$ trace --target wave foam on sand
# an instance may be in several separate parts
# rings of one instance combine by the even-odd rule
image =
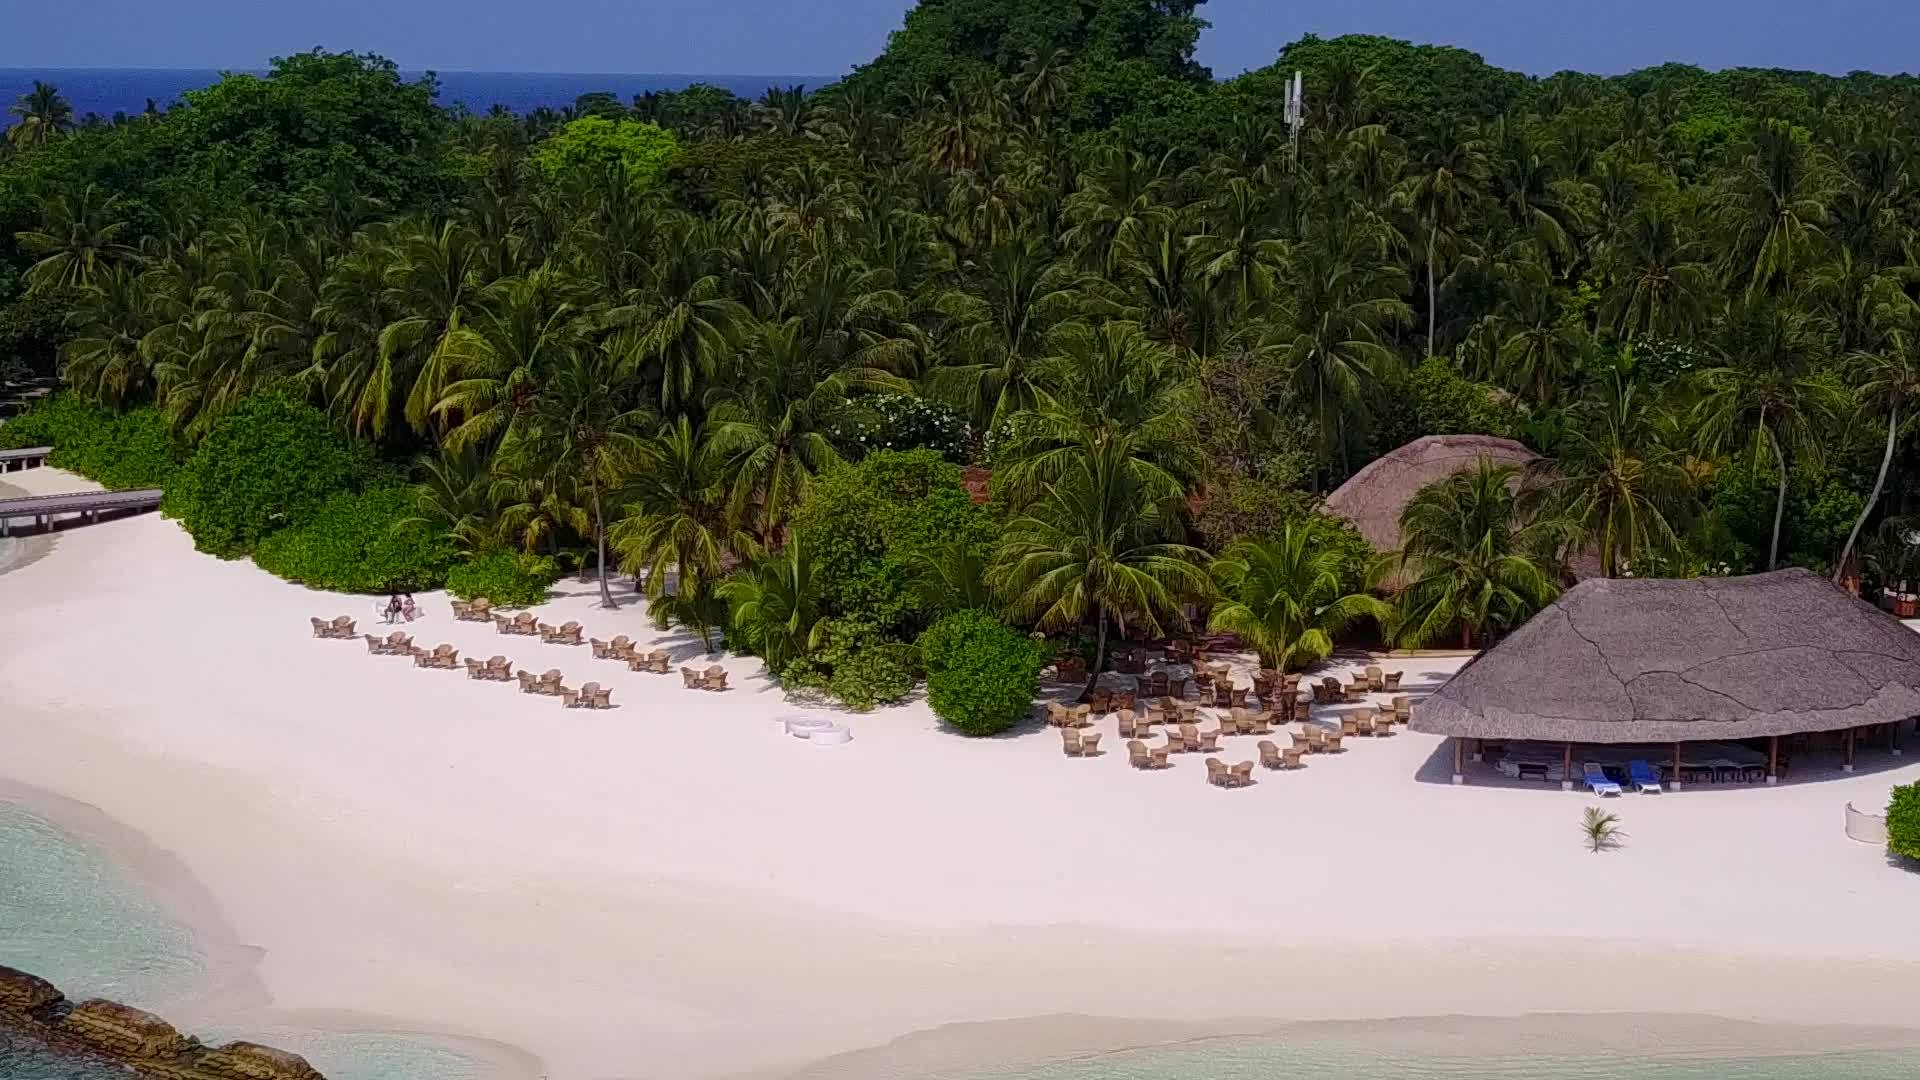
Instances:
[[[942,732],[922,702],[851,719],[853,744],[814,749],[772,731],[789,706],[751,658],[724,658],[736,690],[713,695],[448,617],[443,597],[425,596],[415,639],[613,687],[616,710],[592,713],[308,636],[307,617],[351,613],[371,624],[374,601],[309,592],[241,563],[200,556],[173,523],[147,515],[64,532],[50,556],[0,577],[0,775],[84,802],[137,827],[199,884],[236,941],[261,950],[254,974],[273,1008],[295,1014],[357,1009],[403,1028],[495,1039],[537,1055],[551,1078],[775,1072],[946,1024],[1077,1014],[1180,1024],[1244,1017],[1314,1020],[1553,1011],[1700,1013],[1743,1019],[1907,1026],[1920,977],[1919,880],[1841,834],[1841,806],[1883,801],[1887,785],[1920,777],[1920,762],[1827,783],[1698,792],[1621,803],[1628,847],[1596,857],[1577,844],[1582,799],[1552,791],[1449,787],[1440,740],[1404,733],[1229,794],[1205,786],[1197,761],[1157,775],[1129,771],[1123,754],[1069,762],[1050,731],[971,741]],[[580,620],[596,638],[624,633],[690,661],[698,643],[652,630],[640,604],[602,612],[594,587],[563,582],[543,621]],[[20,475],[53,491],[82,483],[47,469]],[[1409,680],[1437,684],[1454,660],[1409,671]]]

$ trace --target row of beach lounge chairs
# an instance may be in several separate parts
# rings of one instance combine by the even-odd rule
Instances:
[[[1583,783],[1593,794],[1601,796],[1617,796],[1623,794],[1623,788],[1621,784],[1608,777],[1602,765],[1596,762],[1583,762]],[[1629,783],[1640,793],[1658,794],[1662,792],[1659,775],[1649,762],[1635,759],[1628,765]]]

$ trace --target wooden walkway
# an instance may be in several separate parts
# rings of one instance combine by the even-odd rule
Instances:
[[[32,496],[0,499],[0,536],[9,535],[14,523],[26,519],[44,529],[51,529],[56,515],[78,515],[88,521],[97,520],[101,514],[142,512],[159,508],[163,493],[161,489],[140,489],[117,492],[89,492]]]
[[[47,457],[52,451],[53,447],[34,447],[10,450],[0,450],[0,472],[7,472],[16,469],[23,469],[44,465]]]

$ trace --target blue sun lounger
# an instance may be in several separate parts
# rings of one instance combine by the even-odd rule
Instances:
[[[1624,792],[1620,785],[1607,778],[1601,766],[1594,762],[1585,762],[1583,769],[1584,780],[1587,787],[1597,795],[1620,795]]]
[[[1661,793],[1662,789],[1658,776],[1648,762],[1641,760],[1632,760],[1629,766],[1629,779],[1639,793]]]

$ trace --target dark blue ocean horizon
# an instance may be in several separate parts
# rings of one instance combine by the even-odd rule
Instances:
[[[607,90],[624,102],[643,92],[677,90],[699,83],[715,85],[752,100],[770,88],[800,84],[814,89],[837,80],[840,76],[818,75],[659,74],[480,72],[449,71],[436,73],[440,83],[439,104],[448,107],[460,105],[481,114],[497,103],[521,114],[541,106],[557,108],[571,104],[581,94]],[[137,115],[151,98],[161,109],[178,101],[185,91],[209,86],[221,77],[222,69],[28,68],[0,68],[0,106],[10,106],[38,80],[55,85],[72,105],[77,120],[91,113],[108,119],[118,112]],[[0,111],[0,126],[9,126],[14,117]],[[403,71],[403,77],[416,80],[424,71]],[[264,75],[264,69],[224,69]]]

